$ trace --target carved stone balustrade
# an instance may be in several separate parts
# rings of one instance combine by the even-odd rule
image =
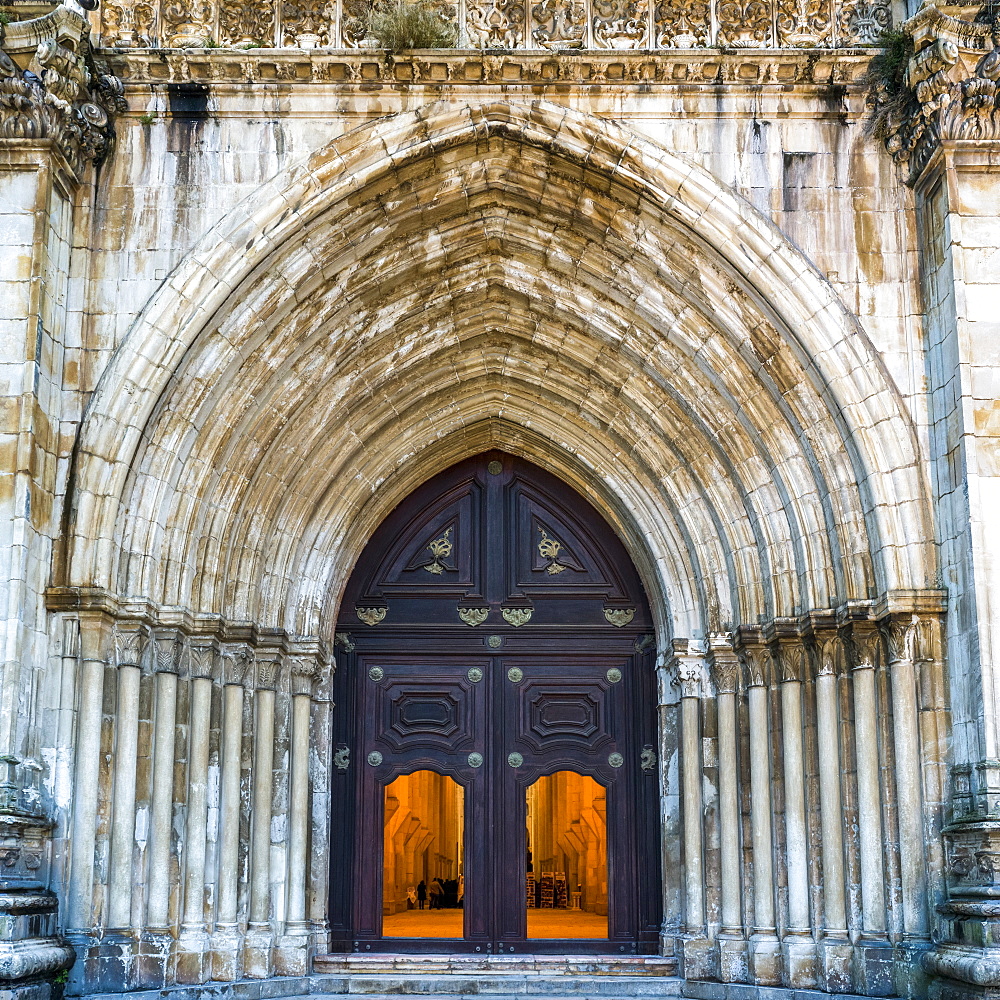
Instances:
[[[458,48],[559,50],[586,49],[632,50],[705,48],[831,48],[873,44],[891,23],[891,7],[883,0],[607,0],[436,0],[442,19],[459,22]],[[130,48],[365,48],[378,44],[364,34],[367,0],[268,0],[252,3],[163,0],[103,0],[101,12],[101,42],[105,47]]]

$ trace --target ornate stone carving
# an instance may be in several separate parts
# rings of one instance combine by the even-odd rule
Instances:
[[[772,651],[776,669],[782,682],[802,681],[806,654],[804,646],[799,641],[783,641]]]
[[[220,651],[222,684],[227,685],[231,684],[238,685],[243,684],[253,663],[253,649],[244,643],[237,644],[225,644]]]
[[[294,695],[310,695],[314,683],[318,676],[318,666],[314,657],[310,656],[295,656],[290,659],[291,692]]]
[[[522,0],[467,0],[467,16],[466,21],[469,40],[477,48],[514,48],[523,46],[525,6]]]
[[[839,637],[834,633],[830,634],[817,635],[815,640],[816,662],[816,672],[818,676],[829,675],[834,675],[838,674],[839,660],[841,653],[841,643]]]
[[[784,47],[812,48],[824,45],[828,42],[831,24],[831,17],[829,0],[778,0],[777,25],[779,44]]]
[[[744,645],[739,652],[739,658],[743,669],[745,687],[764,686],[768,684],[770,673],[770,655],[768,650],[764,645]]]
[[[869,45],[876,44],[881,34],[891,27],[892,17],[890,6],[881,0],[844,0],[839,9],[839,30],[841,42],[846,44]]]
[[[902,616],[889,619],[884,628],[884,633],[886,640],[889,662],[906,661],[915,661],[917,657],[917,645],[918,631],[917,627],[919,620],[916,616]]]
[[[874,85],[868,95],[868,130],[884,136],[887,151],[907,172],[907,181],[913,184],[941,140],[1000,139],[1000,15],[995,15],[990,23],[973,20],[977,7],[959,8],[962,17],[944,11],[930,3],[901,26],[914,39],[914,53],[907,66],[901,92],[894,92],[886,81]]]
[[[154,668],[157,672],[172,673],[178,673],[180,668],[180,662],[183,649],[183,637],[179,632],[172,630],[157,630],[155,638],[155,659]]]
[[[101,8],[101,25],[102,41],[105,46],[122,48],[139,47],[149,47],[157,40],[156,7],[153,3],[146,0],[105,0]]]
[[[631,49],[647,47],[647,29],[648,7],[646,0],[593,0],[593,37],[595,46],[599,48],[616,49]]]
[[[192,678],[209,678],[213,676],[216,658],[218,651],[213,641],[195,640],[188,645],[187,650],[188,654],[187,659],[189,672]]]
[[[286,0],[281,5],[281,20],[282,44],[307,49],[334,45],[336,41],[335,35],[336,5],[328,0]]]
[[[532,27],[531,37],[535,45],[548,49],[581,48],[585,42],[587,19],[586,6],[579,0],[542,0],[531,7]]]
[[[656,45],[662,47],[688,48],[705,46],[710,43],[711,29],[711,5],[709,0],[661,0],[654,6],[654,25]]]
[[[169,3],[163,8],[164,32],[168,47],[173,48],[198,48],[206,46],[213,37],[215,29],[215,5],[207,0],[186,0],[186,2],[177,2]]]
[[[0,52],[0,137],[11,139],[52,139],[62,153],[74,173],[80,175],[89,161],[99,162],[108,152],[112,138],[114,117],[127,109],[121,81],[111,75],[105,63],[96,57],[89,41],[89,28],[87,20],[64,5],[41,17],[12,23],[4,27]]]
[[[709,643],[711,655],[711,678],[717,694],[728,694],[735,693],[738,684],[739,668],[738,658],[733,648],[731,637],[728,633],[717,633],[709,636]]]
[[[273,651],[258,653],[256,661],[256,689],[261,690],[272,690],[276,688],[281,668],[281,654]]]
[[[114,632],[115,663],[117,667],[125,666],[137,666],[141,665],[146,636],[145,631],[139,626],[131,626],[116,625]]]
[[[718,37],[720,44],[737,48],[756,48],[769,46],[772,42],[771,7],[767,0],[721,0],[718,5],[719,32]]]
[[[268,47],[273,44],[275,15],[274,0],[256,0],[238,3],[230,1],[220,4],[219,21],[220,43],[240,48],[263,45]]]

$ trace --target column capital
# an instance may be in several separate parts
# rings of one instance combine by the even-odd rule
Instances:
[[[116,622],[113,631],[114,653],[115,663],[117,667],[129,666],[140,667],[148,636],[146,628],[139,622]]]
[[[733,646],[731,633],[714,633],[709,636],[711,678],[717,694],[734,694],[737,688],[739,673],[739,659]]]
[[[224,643],[220,648],[221,672],[221,681],[223,685],[243,685],[250,674],[254,661],[254,650],[248,643]]]
[[[255,657],[255,686],[257,690],[275,690],[280,676],[283,656],[280,650],[274,649],[256,650]]]
[[[319,677],[319,666],[315,657],[306,655],[297,655],[289,658],[292,695],[311,695],[314,682]]]
[[[673,652],[670,661],[670,668],[676,682],[680,685],[682,698],[699,698],[702,693],[706,670],[707,652],[703,643],[697,640],[675,639],[673,643]]]
[[[174,629],[156,629],[154,633],[155,643],[155,655],[153,667],[155,672],[172,673],[176,674],[180,672],[181,660],[184,649],[184,637],[180,632]]]
[[[192,679],[210,679],[214,676],[218,647],[214,639],[196,638],[189,641],[187,649],[188,654],[187,659],[189,672]]]

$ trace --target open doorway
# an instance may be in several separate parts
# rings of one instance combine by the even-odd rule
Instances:
[[[592,778],[572,771],[560,771],[538,779],[526,790],[528,847],[526,880],[527,934],[528,939],[599,939],[608,937],[608,871],[606,789]]]
[[[464,788],[451,778],[430,770],[421,770],[399,777],[384,787],[383,936],[407,938],[462,938],[463,932],[464,890]]]

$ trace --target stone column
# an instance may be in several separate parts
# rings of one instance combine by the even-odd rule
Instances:
[[[737,749],[738,727],[736,696],[739,668],[729,635],[714,635],[710,638],[711,652],[711,675],[716,694],[718,738],[721,916],[721,928],[719,936],[719,977],[726,982],[745,982],[748,976],[747,953],[742,916],[738,753]]]
[[[753,910],[754,926],[748,947],[751,981],[761,985],[779,985],[782,979],[780,948],[776,933],[773,865],[770,728],[768,703],[770,671],[770,657],[757,629],[741,628],[739,634],[745,687],[747,691],[750,746],[750,786],[753,874]]]
[[[714,974],[705,922],[701,729],[701,698],[706,669],[706,653],[697,643],[680,640],[674,640],[674,668],[681,692],[680,715],[681,728],[680,741],[684,883],[685,895],[685,929],[683,974],[688,978],[705,978]]]
[[[244,966],[246,975],[253,978],[268,978],[272,973],[272,947],[274,939],[271,917],[270,875],[271,820],[272,816],[275,691],[280,672],[280,654],[272,650],[258,651],[256,663],[253,787],[251,819],[249,922],[244,947]]]
[[[887,929],[880,784],[875,670],[880,650],[880,636],[872,622],[855,622],[851,630],[854,659],[852,674],[857,791],[858,797],[858,842],[861,888],[862,918],[862,936],[856,947],[858,990],[872,996],[889,996],[894,992],[890,953],[887,949],[886,933]]]
[[[290,659],[292,704],[291,709],[291,750],[288,834],[286,919],[284,933],[275,952],[276,971],[284,975],[306,975],[309,970],[310,925],[306,917],[307,854],[309,830],[310,783],[309,778],[311,697],[313,683],[318,672],[314,657],[295,656]]]
[[[171,859],[173,820],[176,716],[178,675],[183,644],[181,635],[173,630],[158,630],[155,636],[156,657],[155,664],[153,758],[151,810],[149,832],[146,924],[142,938],[138,968],[140,985],[150,989],[166,986],[169,953],[172,945],[170,906],[173,886]]]
[[[780,682],[782,764],[783,771],[785,852],[787,886],[787,926],[782,943],[786,985],[799,988],[815,987],[816,981],[816,952],[811,933],[808,856],[805,798],[805,761],[803,735],[802,681],[805,661],[805,649],[796,624],[780,620],[778,624],[781,634],[774,651]]]
[[[328,916],[330,832],[330,787],[334,765],[340,774],[349,769],[351,762],[340,754],[331,760],[331,732],[333,704],[331,698],[332,679],[337,664],[321,648],[316,651],[317,675],[314,681],[312,703],[310,711],[311,748],[311,825],[309,843],[309,876],[307,910],[311,929],[311,948],[315,954],[327,954],[330,949],[330,932]],[[350,642],[349,637],[344,637],[344,641]]]
[[[212,677],[217,653],[214,644],[200,640],[190,643],[190,712],[188,733],[187,805],[183,867],[183,897],[182,920],[177,946],[176,978],[179,983],[192,984],[205,982],[209,976],[205,889],[206,879],[206,851],[208,812],[208,774]]]
[[[845,818],[842,804],[841,781],[840,715],[837,688],[840,641],[835,630],[829,629],[816,634],[815,659],[816,729],[822,845],[821,850],[823,885],[823,930],[819,954],[821,987],[831,992],[848,993],[852,988],[851,966],[852,948],[847,933],[843,831]]]
[[[242,935],[239,921],[238,896],[238,878],[240,867],[241,783],[244,712],[244,685],[253,663],[253,650],[241,643],[221,647],[221,669],[223,688],[218,865],[218,901],[215,928],[212,937],[212,967],[214,980],[235,981],[242,977]]]

